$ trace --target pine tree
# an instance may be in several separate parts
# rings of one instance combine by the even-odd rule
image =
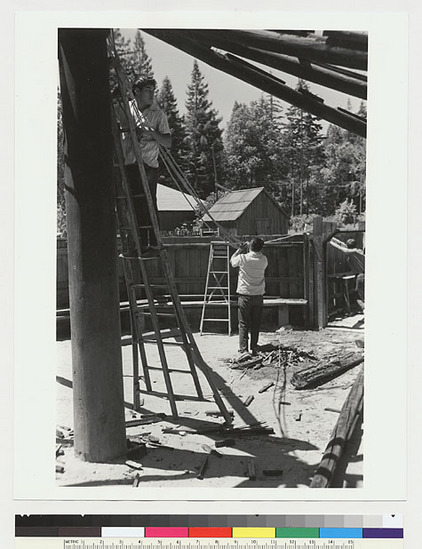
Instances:
[[[261,186],[265,186],[269,192],[278,193],[279,182],[283,178],[284,166],[281,151],[281,143],[280,106],[271,97],[261,96],[260,100],[252,102],[248,105],[235,103],[224,137],[227,165],[227,178],[231,187],[236,188],[243,188]]]
[[[283,145],[284,154],[289,167],[289,179],[291,187],[291,215],[306,213],[310,212],[311,186],[316,185],[320,177],[320,171],[324,164],[324,157],[322,126],[317,117],[298,108],[293,106],[287,109],[285,131]],[[297,90],[309,91],[308,85],[303,81],[299,79]],[[299,201],[299,208],[295,205]]]
[[[212,102],[208,100],[208,84],[204,82],[204,78],[200,71],[197,61],[195,59],[191,76],[191,82],[187,89],[186,112],[185,118],[187,137],[186,141],[188,148],[188,152],[185,164],[186,168],[185,172],[190,182],[203,199],[215,189],[215,178],[221,176],[222,155],[223,151],[222,132],[219,127],[221,120],[217,112],[212,106]]]
[[[364,211],[366,170],[366,140],[346,130],[330,125],[327,132],[327,137],[324,145],[326,157],[326,166],[323,171],[326,192],[330,188],[329,197],[327,204],[327,214],[332,214],[337,207],[346,200],[352,200],[358,212]],[[357,114],[366,118],[366,107],[362,102]]]
[[[183,172],[186,165],[184,165],[187,153],[186,142],[186,131],[183,118],[179,114],[177,103],[171,82],[167,75],[163,81],[160,89],[157,95],[157,101],[161,109],[166,113],[172,136],[172,143],[170,151],[174,159]],[[163,182],[168,185],[175,186],[166,169],[160,167]]]
[[[135,62],[134,64],[133,51],[130,39],[126,39],[119,28],[113,30],[114,41],[117,53],[121,64],[124,69],[129,80],[132,81],[136,75]],[[113,88],[118,84],[112,71],[111,73],[112,84]]]
[[[154,74],[151,60],[146,51],[145,42],[141,32],[137,30],[134,41],[134,45],[133,56],[134,66],[136,67],[137,75],[146,75],[154,77]]]
[[[135,36],[134,44],[133,45],[131,39],[126,39],[120,29],[114,29],[113,34],[117,52],[119,56],[120,62],[125,70],[127,76],[130,82],[132,82],[139,76],[145,74],[154,77],[151,60],[147,53],[144,40],[140,31],[138,30]],[[111,80],[113,90],[117,83],[114,76],[112,72]]]

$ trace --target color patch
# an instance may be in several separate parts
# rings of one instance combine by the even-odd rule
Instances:
[[[188,528],[180,527],[146,527],[145,530],[145,537],[166,538],[184,538],[188,537]]]
[[[145,528],[139,527],[103,527],[101,530],[103,537],[111,537],[118,538],[123,537],[140,538],[144,537],[145,532]]]
[[[362,528],[320,528],[320,538],[327,538],[331,539],[338,538],[344,538],[357,539],[363,537],[363,532]]]
[[[275,538],[275,528],[247,528],[249,527],[242,528],[238,528],[234,527],[233,530],[233,538]]]
[[[232,538],[232,528],[206,527],[193,527],[189,529],[189,537],[198,538]]]
[[[320,536],[319,532],[319,528],[276,528],[276,538],[319,538]]]
[[[93,526],[89,527],[67,526],[69,527],[58,527],[58,531],[57,536],[66,538],[71,537],[76,537],[80,538],[89,537],[101,537],[102,528]]]
[[[403,538],[403,529],[399,528],[364,528],[363,533],[363,538],[375,538],[379,539],[381,538],[385,539],[388,538],[393,539]]]

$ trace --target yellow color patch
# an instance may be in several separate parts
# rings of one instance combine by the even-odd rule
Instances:
[[[254,528],[244,527],[246,528],[238,527],[234,527],[232,535],[233,538],[275,538],[276,535],[275,528],[269,528],[261,527]]]

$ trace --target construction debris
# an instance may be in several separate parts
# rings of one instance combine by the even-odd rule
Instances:
[[[203,479],[208,465],[208,454],[204,459],[199,471],[197,478],[201,480]]]
[[[363,410],[364,372],[363,367],[357,377],[345,401],[338,419],[325,450],[324,455],[318,468],[311,482],[311,488],[323,488],[330,487],[336,470],[344,450],[347,444],[350,440],[359,420],[362,420]]]
[[[219,451],[214,448],[211,447],[206,444],[202,444],[201,446],[204,451],[210,454],[214,455],[219,458],[221,458],[224,456]]]
[[[298,348],[275,343],[271,343],[262,347],[258,352],[258,356],[254,357],[250,355],[242,355],[239,357],[229,359],[225,362],[233,369],[247,369],[252,368],[257,369],[264,366],[273,366],[277,367],[284,363],[291,366],[308,361],[314,361],[318,359],[313,352],[308,352],[300,350]]]
[[[283,470],[279,469],[265,469],[262,471],[264,476],[272,476],[270,477],[277,476],[282,476],[283,472]]]
[[[167,417],[166,414],[162,413],[157,413],[159,414],[149,414],[140,416],[139,418],[128,420],[125,423],[126,427],[134,427],[142,425],[147,424],[155,423],[163,420]]]
[[[254,399],[254,396],[252,395],[250,395],[245,399],[244,404],[247,408],[248,407]]]
[[[215,442],[215,447],[217,448],[224,447],[228,447],[235,446],[235,439],[224,439]]]
[[[273,386],[274,386],[274,382],[270,382],[266,384],[257,392],[262,393],[266,391]]]
[[[340,358],[334,358],[327,364],[325,360],[320,361],[315,365],[295,373],[292,377],[292,385],[297,389],[303,389],[314,388],[331,380],[363,362],[364,358],[362,354],[353,353],[349,353]]]
[[[125,465],[126,465],[132,468],[133,469],[141,470],[143,469],[142,464],[139,463],[131,460],[127,460],[126,462],[125,460]]]
[[[255,463],[253,459],[250,459],[248,462],[248,473],[247,473],[250,480],[255,480],[256,478],[256,474]]]

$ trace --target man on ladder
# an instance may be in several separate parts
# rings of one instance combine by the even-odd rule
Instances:
[[[134,82],[132,89],[135,99],[129,104],[135,123],[139,147],[144,165],[156,213],[158,218],[157,201],[156,197],[158,178],[158,158],[160,145],[167,148],[171,147],[171,135],[167,117],[163,111],[159,108],[154,99],[156,82],[151,76],[141,76]],[[156,235],[152,227],[151,218],[147,201],[145,197],[134,150],[124,109],[116,108],[123,139],[123,149],[125,160],[125,167],[129,184],[134,198],[134,203],[142,249],[142,256],[158,254]],[[128,255],[134,255],[134,246],[130,244],[132,249],[128,250]]]
[[[265,242],[259,238],[253,238],[250,243],[244,243],[232,256],[230,260],[231,266],[239,268],[238,282],[237,286],[238,300],[239,336],[239,358],[246,353],[248,353],[248,334],[250,331],[250,350],[252,355],[256,355],[260,328],[263,304],[263,297],[265,290],[265,281],[264,274],[268,264],[267,258],[261,251]]]

